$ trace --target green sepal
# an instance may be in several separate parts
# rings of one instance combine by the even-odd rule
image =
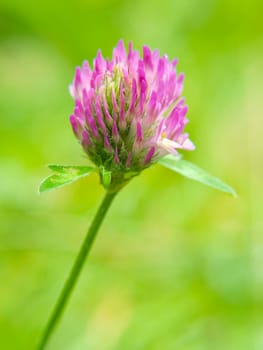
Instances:
[[[45,178],[41,183],[39,189],[40,193],[51,190],[59,188],[72,183],[85,176],[87,176],[93,172],[97,172],[97,169],[93,167],[87,166],[57,165],[48,165],[48,168],[54,172],[54,173]]]
[[[111,183],[112,178],[112,174],[111,171],[107,170],[102,166],[100,169],[101,178],[101,182],[105,189],[109,188],[109,187]]]
[[[209,174],[204,170],[200,168],[194,164],[190,162],[185,160],[179,159],[175,156],[171,155],[167,155],[159,160],[158,163],[184,176],[188,178],[199,182],[203,184],[213,188],[232,195],[237,196],[236,192],[233,188],[216,177]]]

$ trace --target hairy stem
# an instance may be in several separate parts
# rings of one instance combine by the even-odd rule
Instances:
[[[89,253],[97,233],[104,218],[117,192],[111,193],[107,192],[98,210],[96,215],[93,220],[76,258],[67,279],[66,280],[63,287],[46,327],[41,340],[38,347],[38,350],[42,350],[45,349],[47,343],[59,320],[62,315],[66,305],[73,290],[75,286],[86,259]]]

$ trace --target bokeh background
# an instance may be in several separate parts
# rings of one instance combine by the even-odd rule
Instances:
[[[67,91],[76,67],[86,58],[91,62],[99,47],[108,57],[119,39],[132,40],[137,49],[146,44],[179,59],[178,69],[186,74],[184,94],[188,101],[190,122],[187,128],[197,147],[195,152],[185,154],[186,159],[193,161],[235,187],[240,196],[235,199],[187,180],[157,165],[136,178],[120,193],[106,219],[63,318],[47,349],[53,350],[234,350],[263,350],[263,218],[262,214],[263,176],[262,116],[263,46],[262,6],[260,1],[210,0],[201,1],[147,0],[122,1],[118,0],[33,1],[0,0],[0,156],[0,348],[7,350],[27,350],[34,349],[74,258],[103,194],[95,174],[65,188],[39,196],[37,190],[40,180],[49,173],[46,164],[86,164],[86,159],[73,135],[67,119],[74,105]]]

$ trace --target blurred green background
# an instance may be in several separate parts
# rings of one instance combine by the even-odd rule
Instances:
[[[235,199],[187,180],[157,165],[133,180],[117,197],[100,233],[63,318],[48,347],[52,350],[223,350],[263,350],[263,231],[262,200],[263,191],[262,122],[263,41],[262,8],[260,1],[210,0],[203,1],[143,0],[126,1],[114,0],[37,1],[1,0],[0,9],[0,168],[0,350],[27,350],[34,349],[90,222],[102,197],[103,191],[95,174],[71,186],[39,196],[37,190],[40,180],[49,173],[46,163],[86,164],[85,157],[73,135],[68,120],[74,104],[67,90],[76,66],[85,59],[92,60],[99,47],[108,57],[119,39],[132,40],[138,49],[144,44],[180,59],[178,69],[186,74],[184,94],[188,101],[190,122],[187,129],[198,148],[184,156],[233,185],[240,195]]]

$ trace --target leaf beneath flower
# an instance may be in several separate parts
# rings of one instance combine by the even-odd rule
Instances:
[[[98,170],[96,168],[88,166],[72,166],[68,165],[64,166],[58,165],[48,165],[49,169],[50,169],[55,172],[55,173],[49,176],[42,181],[40,185],[39,190],[40,193],[51,190],[59,188],[69,184],[85,176],[87,176],[93,172],[95,172]]]
[[[169,155],[159,159],[158,163],[184,176],[191,179],[202,183],[213,188],[230,194],[234,196],[237,195],[234,189],[219,179],[209,174],[205,171],[194,164],[188,161],[179,159],[171,155]]]

